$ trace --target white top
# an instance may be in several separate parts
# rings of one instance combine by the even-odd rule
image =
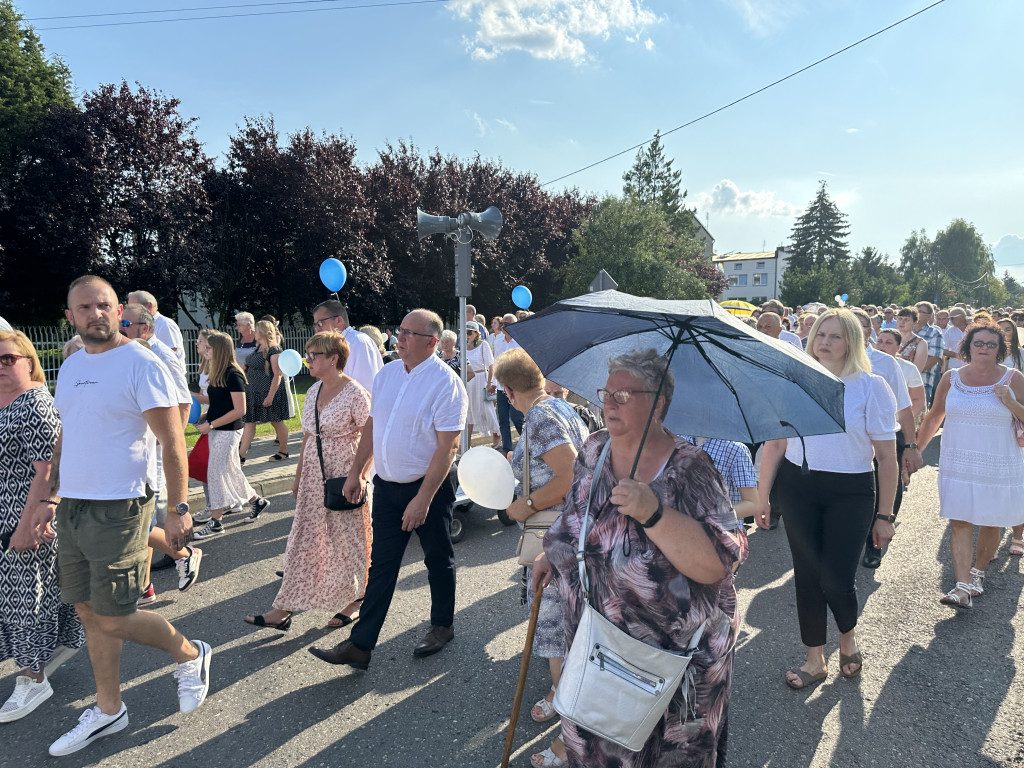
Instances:
[[[493,335],[493,357],[495,361],[502,354],[510,349],[522,347],[518,342],[511,338],[506,341],[505,334],[502,332]],[[503,387],[496,380],[494,383],[498,391],[503,391]]]
[[[482,342],[475,348],[469,348],[467,345],[467,359],[475,373],[482,373],[493,364],[495,358],[493,353],[489,344]]]
[[[945,348],[947,350],[951,350],[959,354],[959,348],[964,335],[964,331],[950,324],[942,332]],[[953,358],[946,358],[948,369],[954,369],[964,366],[965,362],[959,359]]]
[[[379,348],[367,335],[359,332],[350,327],[346,327],[342,334],[349,346],[349,355],[344,368],[344,373],[359,383],[368,392],[372,392],[373,382],[376,375],[383,367],[384,363]]]
[[[896,403],[896,410],[900,411],[912,405],[905,377],[895,358],[869,346],[867,350],[873,373],[883,378],[895,397]]]
[[[200,372],[198,380],[198,384],[201,395],[207,396],[208,392],[209,380],[209,375],[205,372]]]
[[[904,375],[908,389],[918,387],[924,387],[924,382],[921,373],[912,362],[901,358],[894,358],[899,365],[901,370]]]
[[[13,330],[12,326],[2,317],[0,317],[0,330],[11,331]]]
[[[424,476],[437,445],[437,432],[459,432],[465,427],[468,407],[467,393],[461,380],[451,367],[432,354],[410,372],[406,371],[404,362],[399,360],[388,363],[374,379],[370,415],[373,420],[373,448],[375,473],[386,481],[405,483],[412,482]]]
[[[183,337],[179,327],[173,320],[164,316],[158,312],[154,314],[154,335],[168,347],[174,350],[183,365],[185,364],[185,354]]]
[[[86,351],[70,356],[60,368],[54,400],[62,421],[62,447],[59,467],[61,496],[77,499],[105,500],[145,497],[147,482],[156,487],[156,440],[142,414],[154,408],[177,408],[174,386],[166,369],[152,352],[135,343],[127,343],[103,353],[91,354]]]
[[[813,470],[841,473],[856,473],[871,472],[873,455],[872,440],[895,440],[896,402],[888,386],[880,376],[867,372],[849,377],[840,377],[845,385],[844,408],[846,432],[805,437],[808,466]],[[785,458],[797,466],[801,465],[804,457],[799,438],[788,438]]]
[[[166,367],[174,386],[172,394],[176,395],[178,403],[192,405],[192,394],[188,387],[184,365],[171,348],[154,336],[148,342],[152,351]]]
[[[787,342],[793,345],[798,349],[802,351],[805,350],[799,336],[793,332],[782,329],[778,340]]]

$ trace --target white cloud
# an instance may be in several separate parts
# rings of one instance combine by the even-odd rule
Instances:
[[[652,39],[648,37],[644,42],[644,46],[646,50],[650,51],[654,49],[655,45]]]
[[[477,130],[479,136],[485,136],[489,131],[489,127],[482,117],[478,113],[474,112],[470,113],[467,110],[466,114],[471,117],[476,126]]]
[[[517,126],[510,121],[504,118],[497,118],[495,122],[496,122],[510,132],[517,132]]]
[[[549,100],[535,99],[531,99],[528,103],[535,105],[540,105],[544,106],[549,105],[553,105],[555,102]]]
[[[550,60],[568,60],[579,63],[586,59],[587,50],[584,38],[609,39],[613,33],[622,33],[625,38],[638,42],[639,34],[660,21],[656,14],[644,7],[643,0],[451,0],[449,5],[458,16],[473,23],[476,28],[474,35],[463,38],[473,58],[489,60],[509,51],[524,51],[535,58]],[[649,38],[645,45],[648,50],[654,45]]]
[[[801,0],[722,0],[729,6],[735,10],[743,19],[749,29],[756,35],[766,37],[780,30],[792,18],[803,10]]]
[[[741,191],[735,183],[728,179],[724,179],[713,187],[710,193],[703,192],[691,199],[695,204],[698,211],[745,216],[765,217],[770,216],[789,217],[797,215],[802,211],[802,207],[791,203],[776,199],[775,193],[770,191]]]
[[[860,133],[860,129],[852,127],[850,128],[845,129],[845,132],[849,134],[855,134]]]

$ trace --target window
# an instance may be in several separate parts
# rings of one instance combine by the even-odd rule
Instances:
[[[755,273],[753,285],[757,286],[758,285],[764,286],[768,285],[768,273]]]
[[[735,263],[734,266],[734,270],[742,270],[744,264],[740,263]]]
[[[758,261],[760,262],[756,262],[756,268],[759,269],[764,269],[765,267],[765,262],[763,261]]]
[[[730,287],[744,287],[748,285],[748,275],[735,275],[729,277]]]
[[[750,303],[758,305],[762,305],[763,303],[767,302],[768,298],[767,296],[756,296],[749,299]]]

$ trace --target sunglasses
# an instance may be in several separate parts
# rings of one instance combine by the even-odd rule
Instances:
[[[980,349],[983,348],[987,348],[991,350],[995,350],[998,349],[999,345],[997,342],[987,342],[980,340],[974,340],[971,344],[972,347]]]
[[[29,359],[28,356],[13,354],[0,355],[0,366],[7,367],[12,367],[21,359]]]

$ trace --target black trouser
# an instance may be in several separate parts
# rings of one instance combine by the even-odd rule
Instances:
[[[897,515],[901,506],[903,494],[902,467],[902,460],[906,443],[903,432],[896,432],[897,485],[893,510],[893,515]],[[877,460],[873,460],[873,472],[876,491],[874,513],[879,515],[879,505],[880,495],[878,491],[878,465]],[[874,549],[873,532],[873,520],[872,525],[868,530],[866,538],[866,546],[870,549]]]
[[[785,509],[785,528],[793,559],[798,615],[802,642],[809,647],[824,646],[827,635],[827,612],[830,608],[839,630],[844,633],[856,627],[859,607],[855,580],[866,532],[872,526],[874,510],[874,480],[871,472],[852,474],[816,471],[804,476],[796,465],[783,458],[780,467],[777,482]]]
[[[519,434],[522,434],[524,419],[523,414],[512,406],[504,390],[497,390],[496,410],[502,444],[503,455],[507,455],[514,447],[511,436],[510,419]]]
[[[375,476],[372,509],[373,540],[367,586],[358,619],[349,637],[359,649],[370,651],[374,649],[394,595],[403,558],[411,533],[402,530],[402,519],[406,508],[420,488],[423,479],[408,483],[394,483]],[[416,531],[423,550],[431,596],[431,626],[452,626],[455,608],[455,566],[451,532],[454,492],[450,478],[446,476],[430,503],[426,520]]]

